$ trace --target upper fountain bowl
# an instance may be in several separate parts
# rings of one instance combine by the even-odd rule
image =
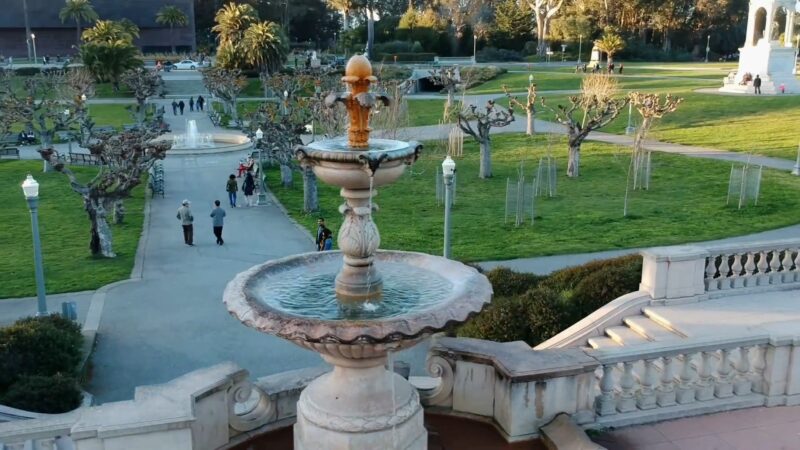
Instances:
[[[440,257],[411,252],[379,251],[375,254],[375,264],[384,276],[384,288],[379,301],[348,304],[338,302],[334,290],[334,279],[342,264],[342,253],[334,251],[303,254],[264,263],[241,273],[228,284],[224,293],[224,300],[230,313],[245,324],[262,332],[273,334],[306,348],[331,356],[343,356],[350,359],[364,359],[380,357],[390,350],[398,350],[409,347],[433,333],[444,329],[449,325],[462,322],[480,311],[491,299],[492,289],[486,277],[464,264]]]

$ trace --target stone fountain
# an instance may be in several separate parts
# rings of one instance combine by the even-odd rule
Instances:
[[[174,154],[186,153],[187,154],[229,152],[246,150],[252,148],[252,141],[247,137],[240,134],[215,132],[213,133],[200,133],[195,119],[186,120],[186,132],[182,134],[173,133],[164,135],[158,139],[169,140],[173,143],[169,153]]]
[[[449,259],[417,253],[379,250],[380,236],[371,214],[378,208],[372,201],[376,188],[395,182],[420,153],[420,144],[369,138],[369,116],[376,101],[388,102],[387,98],[370,92],[370,85],[375,81],[369,61],[359,54],[349,60],[343,80],[349,86],[348,92],[327,97],[327,104],[344,103],[351,119],[347,139],[317,142],[297,149],[298,159],[310,166],[321,181],[340,187],[345,203],[339,208],[345,217],[337,238],[341,251],[302,254],[264,263],[237,275],[227,286],[223,297],[229,312],[248,326],[272,334],[319,353],[334,369],[311,383],[302,393],[297,405],[297,420],[294,430],[295,450],[340,449],[427,449],[427,438],[418,393],[406,380],[385,368],[388,355],[411,346],[450,325],[463,322],[489,302],[492,292],[489,281],[474,269]]]

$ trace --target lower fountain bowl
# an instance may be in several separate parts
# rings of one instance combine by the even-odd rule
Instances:
[[[236,152],[251,149],[253,145],[252,141],[248,137],[239,134],[215,133],[201,135],[204,137],[209,135],[210,141],[202,140],[194,147],[189,146],[183,141],[173,145],[167,155],[183,155],[206,154]],[[175,142],[175,135],[171,134],[166,134],[156,139],[171,142]]]
[[[230,313],[246,325],[262,332],[272,334],[324,355],[348,359],[370,359],[383,357],[387,352],[408,348],[431,334],[465,321],[478,312],[490,301],[492,289],[488,279],[474,269],[459,262],[420,253],[392,251],[377,251],[374,259],[377,270],[382,274],[383,289],[379,298],[351,303],[338,301],[334,288],[335,278],[342,264],[342,255],[339,251],[307,253],[267,262],[240,273],[227,286],[224,293],[224,301]]]

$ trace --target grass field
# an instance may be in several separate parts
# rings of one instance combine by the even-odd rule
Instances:
[[[35,296],[35,285],[30,216],[20,185],[26,175],[31,172],[40,184],[39,219],[47,293],[73,292],[98,288],[109,283],[128,278],[134,263],[135,254],[143,224],[144,190],[142,186],[135,189],[132,198],[126,200],[126,224],[112,226],[114,251],[119,255],[114,259],[92,258],[88,248],[90,223],[84,210],[81,198],[70,189],[67,177],[59,173],[41,173],[41,161],[0,161],[0,201],[10,208],[0,235],[0,249],[3,256],[0,260],[0,298]],[[95,174],[95,169],[77,167],[73,169],[82,178],[87,179]]]
[[[504,223],[506,178],[514,177],[520,161],[525,161],[525,172],[531,175],[540,156],[547,153],[547,139],[542,136],[531,138],[517,134],[494,137],[494,179],[478,180],[478,150],[472,143],[465,145],[465,157],[458,159],[457,203],[453,211],[453,254],[458,260],[477,261],[685,243],[753,233],[800,222],[800,179],[775,171],[765,171],[759,205],[740,211],[725,205],[730,164],[665,154],[654,154],[654,170],[651,191],[631,195],[629,217],[622,216],[626,174],[630,155],[628,149],[602,144],[584,143],[581,179],[572,180],[565,178],[566,148],[563,140],[557,141],[551,149],[558,162],[558,197],[538,200],[535,226],[518,227]],[[381,207],[374,217],[381,231],[382,248],[440,253],[444,210],[435,201],[435,171],[441,170],[442,151],[432,144],[427,146],[423,157],[394,185],[382,188],[374,201]],[[336,187],[320,185],[321,212],[309,215],[302,214],[302,183],[297,179],[295,190],[277,186],[277,168],[267,174],[270,187],[295,219],[313,232],[318,215],[326,217],[332,230],[337,230],[342,220],[337,208],[342,201]]]

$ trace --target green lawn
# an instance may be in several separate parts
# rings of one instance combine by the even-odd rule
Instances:
[[[669,87],[673,88],[680,87],[693,88],[721,86],[722,74],[717,78],[706,75],[696,75],[692,77],[670,77],[662,74],[644,75],[624,75],[614,75],[618,80],[621,89],[660,89]],[[539,91],[562,90],[575,90],[580,89],[584,74],[544,71],[534,71],[534,80]],[[529,73],[507,73],[469,90],[469,94],[503,93],[502,87],[506,85],[511,92],[522,92],[527,89],[529,81]]]
[[[104,126],[109,125],[119,129],[121,129],[123,124],[129,124],[137,122],[127,109],[128,105],[135,107],[135,105],[109,104],[90,104],[88,109],[96,126]]]
[[[89,221],[83,207],[81,198],[70,189],[67,177],[59,173],[41,173],[41,161],[0,161],[0,201],[11,209],[6,218],[0,238],[0,248],[3,256],[0,260],[0,298],[35,296],[35,285],[30,217],[20,186],[26,174],[31,172],[40,184],[39,220],[47,293],[69,292],[96,289],[106,284],[128,278],[134,263],[135,254],[143,224],[144,190],[141,186],[134,190],[132,198],[126,200],[126,223],[122,225],[112,225],[114,250],[119,256],[114,259],[93,258],[89,252]],[[97,169],[77,167],[73,170],[83,178],[90,178]]]
[[[128,88],[121,84],[119,91],[114,91],[113,87],[111,83],[97,83],[95,87],[95,98],[133,98],[133,92],[128,89]]]
[[[800,223],[800,179],[778,171],[764,171],[760,205],[740,211],[725,205],[730,165],[722,162],[657,153],[652,156],[654,169],[651,191],[634,193],[630,200],[630,217],[622,217],[623,197],[630,150],[609,145],[592,143],[584,144],[581,179],[572,180],[565,178],[566,152],[564,141],[559,138],[551,149],[558,162],[558,197],[538,200],[536,225],[517,228],[504,222],[504,202],[507,177],[514,177],[520,161],[525,161],[525,172],[531,176],[540,156],[548,152],[546,136],[503,135],[494,138],[494,179],[478,180],[478,153],[475,144],[465,145],[465,157],[458,160],[457,204],[453,211],[453,255],[461,260],[478,261],[684,243],[740,235]],[[435,201],[435,171],[440,170],[442,151],[432,144],[427,147],[422,158],[394,185],[382,188],[375,200],[380,207],[375,219],[381,231],[382,247],[440,254],[444,210]],[[270,187],[295,219],[312,231],[316,228],[316,216],[327,217],[332,229],[337,230],[341,222],[338,206],[342,202],[335,187],[320,185],[321,212],[309,215],[302,214],[302,183],[297,179],[295,190],[279,187],[277,168],[267,173]]]

